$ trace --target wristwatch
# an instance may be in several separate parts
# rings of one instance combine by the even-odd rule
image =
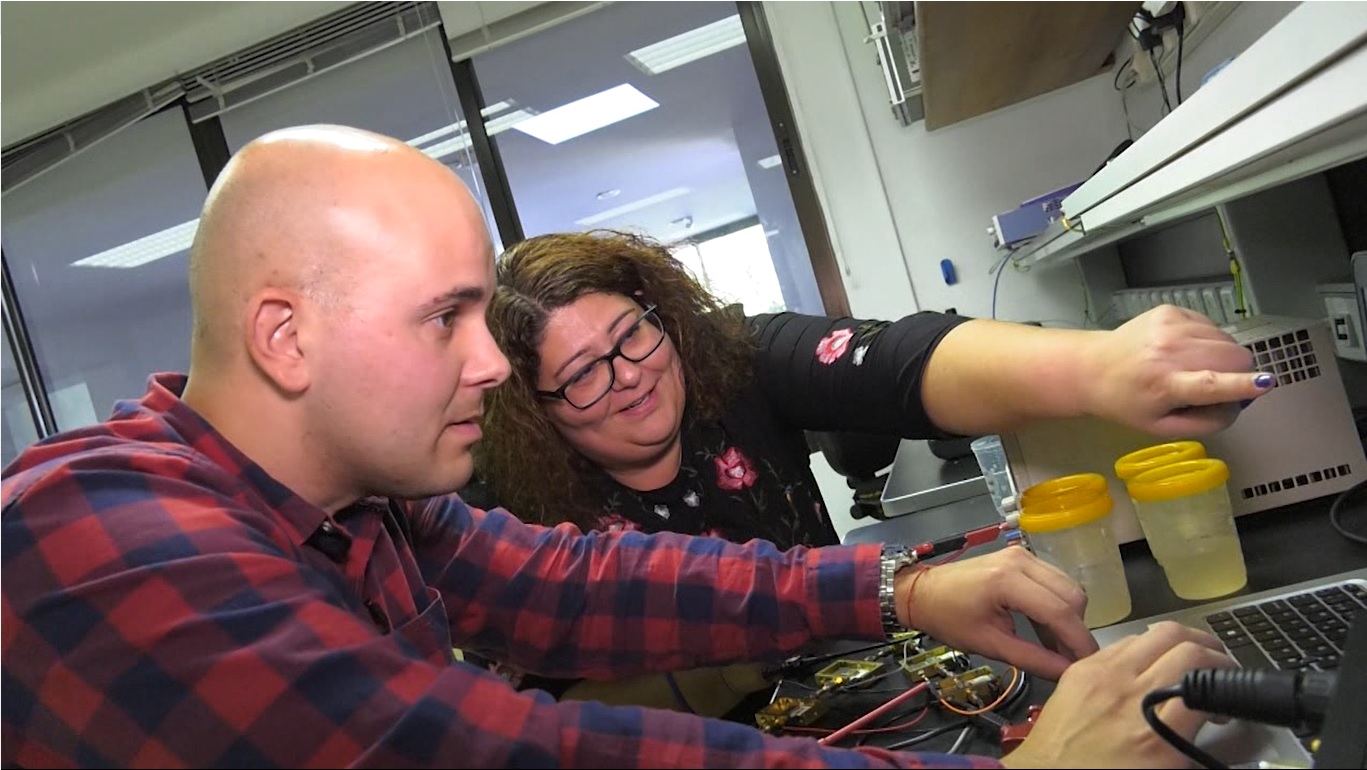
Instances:
[[[882,625],[885,633],[889,636],[908,630],[898,619],[894,595],[894,580],[898,570],[916,564],[916,557],[910,548],[898,545],[883,545],[880,561],[880,580],[879,595]]]

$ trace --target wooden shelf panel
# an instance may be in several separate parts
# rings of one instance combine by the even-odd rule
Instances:
[[[914,4],[927,131],[941,128],[1076,83],[1101,73],[1112,65],[1111,57],[1140,3],[1122,2],[949,2],[933,0]]]

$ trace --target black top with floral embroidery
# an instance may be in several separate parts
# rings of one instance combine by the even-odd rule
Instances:
[[[968,318],[925,311],[893,322],[825,318],[788,313],[761,315],[748,320],[758,342],[754,383],[739,395],[720,422],[699,422],[686,414],[682,434],[682,464],[677,478],[663,488],[646,492],[631,490],[602,472],[591,483],[603,496],[602,528],[712,535],[739,542],[760,537],[785,549],[797,545],[827,545],[839,542],[810,468],[810,451],[803,431],[835,430],[896,435],[909,438],[937,438],[947,436],[930,422],[920,398],[922,376],[930,354],[945,333]]]

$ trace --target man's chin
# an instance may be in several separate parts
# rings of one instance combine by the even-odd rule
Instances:
[[[399,495],[407,499],[417,499],[447,495],[459,491],[468,484],[473,474],[473,464],[468,456],[458,463],[446,463],[441,473],[431,473],[423,477],[414,479],[404,485],[407,493]]]

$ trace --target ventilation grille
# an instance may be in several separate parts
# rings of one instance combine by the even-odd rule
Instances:
[[[1320,377],[1321,372],[1317,354],[1308,331],[1303,329],[1260,340],[1245,346],[1254,356],[1255,370],[1274,373],[1277,387]]]
[[[186,93],[191,119],[198,122],[417,35],[439,24],[441,20],[435,2],[375,2],[357,4],[183,75],[180,79]]]
[[[114,102],[4,150],[3,155],[3,189],[6,193],[101,141],[184,98],[192,120],[198,122],[298,82],[420,34],[441,24],[439,12],[434,2],[366,2],[352,5],[264,42]]]
[[[1351,467],[1347,464],[1342,464],[1317,470],[1307,473],[1246,487],[1241,490],[1242,499],[1251,499],[1314,484],[1352,475]]]
[[[167,83],[129,96],[4,151],[0,167],[3,171],[3,190],[7,193],[46,170],[151,115],[180,98],[184,92],[179,83]]]

